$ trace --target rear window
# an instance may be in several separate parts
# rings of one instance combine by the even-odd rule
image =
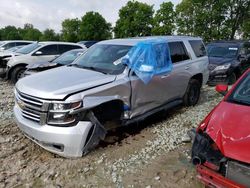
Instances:
[[[81,47],[76,45],[66,45],[60,44],[58,45],[59,49],[59,53],[61,54],[74,49],[81,49]]]
[[[190,40],[189,42],[196,56],[197,57],[201,57],[206,56],[206,50],[204,45],[202,41],[200,40]]]

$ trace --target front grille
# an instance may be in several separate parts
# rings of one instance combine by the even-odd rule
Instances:
[[[37,122],[41,124],[46,123],[43,121],[45,121],[47,113],[46,114],[45,104],[43,100],[18,92],[16,92],[16,101],[20,108],[21,108],[22,116],[27,119]]]
[[[227,165],[226,176],[227,178],[247,187],[249,187],[250,183],[250,165],[248,164],[241,163],[236,161],[229,161]]]

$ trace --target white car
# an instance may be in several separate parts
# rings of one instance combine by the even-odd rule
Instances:
[[[50,61],[54,59],[63,53],[70,50],[75,49],[83,49],[87,48],[82,45],[74,43],[62,42],[37,42],[39,43],[34,43],[26,46],[16,51],[14,56],[5,59],[5,64],[7,64],[4,74],[7,79],[12,79],[10,80],[14,83],[18,82],[16,81],[21,78],[25,70],[27,65],[33,63],[37,63],[43,61]]]
[[[32,43],[35,41],[31,41],[17,40],[8,40],[4,41],[1,41],[0,44],[0,52],[3,51],[7,50],[13,47],[27,45]]]

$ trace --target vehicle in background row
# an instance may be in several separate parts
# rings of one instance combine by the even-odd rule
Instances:
[[[5,78],[7,79],[11,79],[12,82],[15,83],[22,77],[27,65],[33,63],[35,63],[43,61],[50,61],[54,59],[63,53],[70,50],[75,49],[86,49],[85,47],[79,44],[73,43],[63,42],[59,42],[53,41],[55,42],[40,42],[31,44],[24,47],[16,51],[14,56],[9,58],[5,58],[3,64],[3,68],[5,68],[4,72],[1,74],[5,74]]]
[[[107,132],[112,129],[139,121],[159,111],[166,110],[183,103],[188,106],[194,105],[198,102],[202,85],[207,83],[208,77],[208,59],[202,39],[194,37],[164,36],[166,37],[153,37],[122,39],[118,39],[102,41],[90,48],[79,58],[70,65],[61,67],[46,71],[23,78],[17,82],[15,89],[15,95],[16,101],[14,109],[14,114],[16,122],[25,135],[42,147],[49,151],[65,157],[78,157],[86,154],[98,144],[100,140],[104,139]],[[159,63],[162,59],[158,57],[167,56],[168,64],[173,68],[171,72],[159,74],[152,77],[146,85],[133,68],[122,63],[124,55],[129,56],[131,48],[135,46],[132,51],[140,44],[161,39],[161,44],[153,46],[158,55],[154,56],[158,63],[154,63],[154,69],[159,70],[163,69],[168,65],[164,63]],[[146,75],[152,71],[152,67],[148,63],[151,59],[140,61],[139,72]],[[159,50],[161,45],[165,49],[169,47],[169,50]]]
[[[6,66],[7,60],[6,62],[5,58],[9,58],[16,55],[15,54],[14,52],[23,47],[27,45],[21,45],[19,46],[14,47],[7,49],[9,50],[1,51],[0,54],[0,78],[4,78],[6,74],[5,75],[6,68],[7,64]]]
[[[32,75],[32,74],[40,72],[54,68],[67,65],[71,63],[77,58],[81,55],[87,50],[85,49],[74,49],[76,50],[71,50],[62,54],[62,55],[51,61],[49,61],[39,62],[27,65],[26,68],[27,69],[24,73],[24,76]]]
[[[233,84],[242,74],[245,70],[250,67],[250,42],[244,41],[216,41],[218,42],[213,42],[207,45],[207,49],[209,60],[209,68],[210,74],[209,78],[208,85],[215,85],[219,83]]]
[[[7,40],[5,41],[1,41],[0,46],[0,52],[5,50],[9,50],[8,49],[13,47],[27,45],[32,43],[35,41],[31,41],[17,40]]]
[[[197,169],[198,175],[197,177],[208,187],[249,187],[250,183],[250,136],[250,90],[250,68],[234,85],[228,93],[228,85],[217,85],[216,90],[226,96],[224,98],[209,114],[201,123],[197,129],[197,130],[192,149],[192,160]]]
[[[87,48],[91,47],[93,45],[98,42],[100,41],[79,41],[78,43],[83,45]]]

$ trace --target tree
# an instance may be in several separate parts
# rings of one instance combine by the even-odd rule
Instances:
[[[145,3],[141,3],[137,1],[129,1],[126,5],[119,10],[119,19],[117,20],[115,28],[114,27],[115,36],[120,38],[127,37],[146,36],[151,35],[153,22],[153,15],[154,11],[153,10],[153,6],[151,6]]]
[[[224,39],[234,39],[236,34],[242,33],[244,28],[247,28],[246,21],[249,17],[250,5],[250,0],[222,0],[218,1],[212,0],[183,0],[176,8],[177,18],[176,22],[179,34],[183,34],[196,35],[201,36],[206,41]]]
[[[248,26],[246,26],[250,23],[246,23],[250,20],[250,1],[248,0],[227,0],[226,2],[229,8],[228,9],[227,15],[226,25],[230,30],[230,39],[234,39],[236,32],[238,31],[239,33],[245,30]],[[245,34],[246,36],[246,33]]]
[[[53,29],[46,29],[43,33],[40,39],[42,41],[59,41],[59,37],[60,38],[58,34],[57,35]]]
[[[38,41],[39,39],[42,35],[42,33],[31,24],[27,23],[28,24],[25,24],[23,29],[21,28],[19,28],[21,36],[23,40],[29,40]]]
[[[3,28],[1,34],[2,40],[19,40],[23,38],[21,37],[19,29],[18,29],[14,26],[7,26]]]
[[[160,5],[160,9],[158,10],[157,11],[154,17],[154,26],[152,32],[155,35],[172,35],[175,29],[175,14],[174,7],[173,3],[169,2],[164,2]]]
[[[75,42],[79,41],[80,25],[80,20],[76,18],[77,19],[67,19],[62,22],[62,40],[64,41]]]
[[[107,22],[106,21],[99,13],[95,12],[87,12],[82,18],[80,24],[80,31],[79,40],[102,40],[111,38],[111,24]]]

